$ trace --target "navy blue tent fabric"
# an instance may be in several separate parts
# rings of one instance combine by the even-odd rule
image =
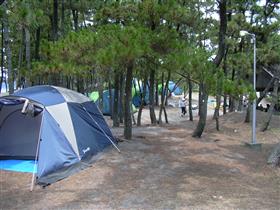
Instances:
[[[85,158],[89,155],[94,155],[101,151],[105,148],[111,144],[110,140],[115,141],[110,131],[107,127],[103,117],[101,118],[96,117],[88,112],[88,105],[86,109],[79,104],[73,103],[69,103],[68,105],[73,123],[75,133],[76,137],[81,140],[77,142],[80,155],[81,159]],[[76,130],[75,128],[80,128]],[[105,139],[104,137],[105,134]]]
[[[35,86],[17,92],[11,96],[4,97],[0,98],[0,159],[5,159],[6,156],[13,157],[26,158],[34,160],[38,160],[37,165],[37,183],[43,185],[47,185],[64,178],[88,166],[96,156],[99,153],[112,144],[117,143],[103,117],[95,103],[83,95],[67,89],[53,86]],[[27,103],[28,112],[22,111]],[[33,114],[39,106],[40,112]]]
[[[16,99],[10,99],[4,98],[0,98],[0,106],[3,105],[16,105],[24,103],[24,100]]]
[[[79,159],[70,145],[65,136],[51,115],[45,110],[44,114],[41,131],[41,135],[39,151],[38,166],[37,172],[38,182],[40,182],[40,178],[45,176],[57,170],[62,168],[67,167],[79,161]]]
[[[65,102],[65,100],[62,95],[58,92],[59,91],[51,86],[47,86],[43,85],[45,86],[36,86],[20,90],[14,93],[13,95],[18,96],[24,97],[38,102],[45,106],[48,106],[57,104]]]

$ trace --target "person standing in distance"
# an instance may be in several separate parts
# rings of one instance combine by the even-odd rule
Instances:
[[[184,97],[181,97],[179,100],[179,108],[181,108],[181,116],[185,116],[186,112],[186,102]]]

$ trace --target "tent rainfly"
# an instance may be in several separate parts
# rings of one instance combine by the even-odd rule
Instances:
[[[35,160],[35,164],[31,186],[31,190],[33,189],[34,181],[38,184],[43,185],[48,185],[66,177],[90,165],[96,158],[98,153],[102,151],[111,144],[119,151],[116,145],[116,141],[97,106],[85,96],[76,92],[64,88],[45,85],[47,86],[35,86],[18,91],[12,95],[0,98],[0,159],[20,159]]]

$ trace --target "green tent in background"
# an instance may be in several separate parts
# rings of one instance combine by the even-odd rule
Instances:
[[[102,113],[105,115],[111,115],[110,100],[109,94],[109,90],[104,90],[103,93],[103,109]],[[97,91],[93,91],[95,92],[92,92],[89,96],[90,99],[96,103],[97,103],[99,98],[99,93]],[[132,104],[132,109],[133,113],[137,112],[137,111],[136,107]],[[114,89],[112,89],[112,97],[114,97]]]

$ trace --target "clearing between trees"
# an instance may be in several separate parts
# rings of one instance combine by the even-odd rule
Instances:
[[[168,112],[170,124],[159,127],[147,125],[149,121],[149,111],[144,109],[143,118],[143,127],[134,127],[132,140],[120,142],[119,147],[123,152],[119,153],[113,148],[101,155],[100,159],[91,167],[43,189],[37,186],[33,192],[29,192],[29,186],[31,178],[31,174],[0,171],[0,209],[40,209],[44,208],[57,209],[224,209],[279,209],[280,203],[280,170],[270,167],[266,162],[271,149],[280,139],[279,116],[273,116],[269,132],[257,132],[257,140],[263,144],[260,152],[244,146],[244,142],[249,142],[251,135],[251,125],[243,123],[245,113],[230,113],[221,117],[221,132],[216,132],[215,123],[209,118],[205,132],[200,140],[190,137],[197,122],[190,122],[187,117],[180,117],[178,108],[168,108]],[[122,128],[112,128],[114,134],[122,139]],[[258,112],[258,121],[260,122],[266,113]]]

